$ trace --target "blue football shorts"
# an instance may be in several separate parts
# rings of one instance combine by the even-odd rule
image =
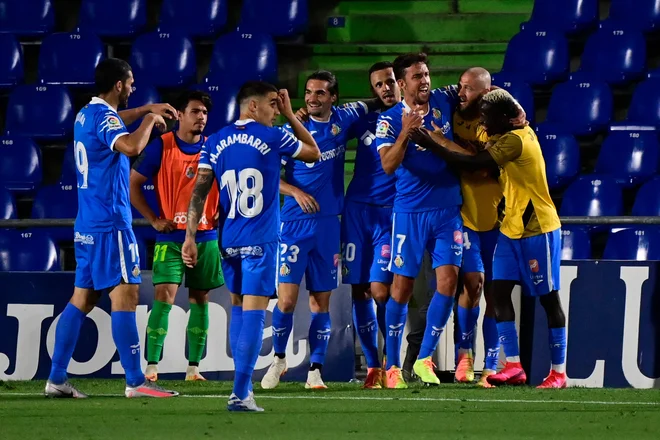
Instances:
[[[464,226],[463,229],[463,257],[462,268],[465,273],[479,272],[484,273],[486,282],[492,280],[492,264],[494,251],[500,234],[498,229],[494,229],[489,231],[475,231]]]
[[[277,266],[278,242],[259,244],[260,245],[226,248],[222,250],[223,258],[221,262],[226,288],[233,294],[261,296],[272,296],[276,291]]]

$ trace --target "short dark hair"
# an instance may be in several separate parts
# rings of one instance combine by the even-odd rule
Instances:
[[[371,74],[374,72],[382,70],[389,68],[393,68],[393,63],[388,61],[382,61],[374,64],[370,67],[368,72],[369,76],[369,80],[371,78]]]
[[[393,68],[395,76],[397,80],[404,78],[406,73],[406,69],[417,63],[423,63],[428,65],[428,56],[424,53],[409,53],[398,56],[393,63]]]
[[[263,97],[272,92],[278,93],[278,89],[273,85],[269,83],[262,81],[248,81],[242,85],[238,93],[237,97],[237,101],[240,106],[244,100],[249,98],[258,96],[259,97]]]
[[[201,101],[206,108],[209,113],[212,108],[212,101],[209,94],[203,91],[197,90],[186,90],[181,93],[174,101],[174,106],[177,110],[184,113],[188,105],[192,101]]]
[[[311,80],[317,80],[324,81],[328,82],[328,90],[331,95],[339,97],[339,85],[335,75],[332,72],[324,70],[318,70],[309,75],[306,80],[305,85],[306,87],[307,82]]]
[[[108,58],[101,61],[97,66],[95,70],[95,86],[99,94],[107,93],[114,87],[117,82],[121,81],[122,83],[128,79],[132,71],[131,66],[126,61],[115,58]]]

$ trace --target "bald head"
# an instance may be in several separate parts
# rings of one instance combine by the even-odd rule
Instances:
[[[489,72],[485,69],[481,67],[472,67],[463,73],[459,81],[459,97],[461,101],[458,110],[461,115],[467,119],[477,119],[479,111],[479,102],[482,97],[490,91],[491,83],[491,77]]]

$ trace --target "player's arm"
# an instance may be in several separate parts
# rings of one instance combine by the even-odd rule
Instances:
[[[395,138],[391,125],[383,116],[379,117],[376,133],[377,146],[383,169],[387,174],[393,174],[403,161],[408,144],[410,132],[414,128],[421,127],[423,120],[418,111],[420,109],[416,108],[408,113],[403,113],[402,118],[401,130]]]
[[[160,115],[165,119],[171,119],[175,120],[178,119],[177,112],[170,104],[164,103],[158,104],[150,104],[130,109],[123,110],[118,113],[125,125],[129,125],[139,119],[151,113]]]
[[[144,195],[143,188],[144,184],[147,182],[148,178],[135,169],[132,169],[130,176],[130,200],[133,207],[146,219],[150,222],[150,223],[158,232],[165,233],[171,232],[175,229],[175,225],[171,220],[158,218],[158,216],[150,207]]]
[[[130,134],[116,138],[111,148],[130,157],[139,155],[143,151],[147,144],[153,128],[155,126],[161,130],[165,130],[166,126],[163,117],[154,113],[149,113],[144,118],[137,130]]]
[[[313,163],[319,160],[321,155],[319,147],[313,137],[303,125],[301,121],[297,118],[292,109],[290,100],[287,89],[282,89],[279,91],[277,103],[280,113],[286,118],[290,125],[294,135],[301,143],[301,149],[295,153],[295,158],[304,162]]]
[[[284,179],[280,179],[280,193],[286,196],[290,196],[294,198],[303,211],[303,212],[311,214],[318,212],[320,212],[320,206],[313,196],[306,193],[293,185],[287,183]]]

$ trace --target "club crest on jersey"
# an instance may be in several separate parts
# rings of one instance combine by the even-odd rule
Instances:
[[[288,264],[286,263],[282,263],[279,270],[280,276],[285,277],[283,276],[288,276],[291,272],[291,270]]]
[[[132,274],[134,277],[138,277],[140,274],[140,270],[138,265],[134,265],[134,266],[132,270]]]
[[[461,231],[454,231],[454,233],[453,238],[455,243],[461,245],[459,244],[463,244],[463,235]]]
[[[380,252],[381,257],[386,258],[390,258],[391,256],[391,249],[390,245],[383,245],[381,248],[381,254]]]
[[[394,258],[394,263],[396,267],[400,268],[404,265],[404,261],[401,255],[397,255],[395,259]]]
[[[186,177],[191,178],[193,178],[195,175],[195,171],[193,167],[192,166],[188,166],[186,169],[185,173]]]
[[[331,131],[333,136],[337,136],[341,131],[341,127],[340,126],[336,124],[332,124]]]
[[[435,108],[432,109],[432,114],[434,119],[441,119],[442,115],[441,111],[439,109]]]
[[[342,268],[342,276],[347,276],[349,272],[349,268],[345,265],[343,265]]]
[[[379,120],[376,130],[376,137],[380,138],[384,138],[387,136],[389,129],[390,125],[388,121],[382,120],[380,122]]]
[[[531,259],[533,260],[529,260],[529,265],[531,272],[536,273],[540,272],[539,271],[539,264],[537,260],[535,259]]]

